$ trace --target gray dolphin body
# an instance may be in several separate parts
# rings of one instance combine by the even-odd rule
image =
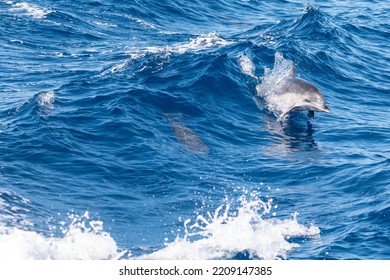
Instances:
[[[277,97],[278,101],[282,103],[281,107],[281,117],[284,118],[288,114],[293,111],[300,111],[307,110],[309,111],[308,115],[311,117],[314,116],[314,111],[330,112],[330,109],[325,105],[325,101],[323,96],[321,92],[312,84],[302,79],[295,77],[294,65],[291,63],[291,68],[288,75],[284,78],[276,85],[276,89],[274,93],[274,97]]]
[[[177,118],[175,118],[169,117],[169,122],[171,123],[172,127],[177,139],[187,150],[197,154],[206,155],[207,155],[209,151],[208,148],[199,136],[183,122]]]

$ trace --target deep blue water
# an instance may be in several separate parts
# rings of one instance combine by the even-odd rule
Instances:
[[[224,0],[208,1],[160,0],[104,1],[0,0],[0,259],[107,259],[111,258],[206,259],[390,259],[390,7],[388,1],[284,1]],[[276,71],[279,54],[283,62],[294,62],[297,75],[321,89],[331,113],[319,112],[309,119],[305,112],[294,112],[281,121],[258,95],[256,88],[264,79],[268,69]],[[253,78],[244,68],[251,67]]]

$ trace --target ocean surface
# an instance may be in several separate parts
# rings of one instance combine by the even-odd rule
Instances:
[[[0,0],[0,259],[342,259],[390,259],[390,1],[299,1],[217,0],[213,1],[157,0],[75,0]],[[293,62],[297,76],[312,83],[322,92],[330,112],[317,112],[309,118],[306,112],[293,112],[283,119],[258,90],[272,91],[272,81],[282,78]]]

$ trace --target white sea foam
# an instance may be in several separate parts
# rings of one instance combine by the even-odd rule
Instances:
[[[50,9],[48,9],[37,6],[37,5],[25,2],[6,1],[5,3],[9,5],[11,5],[10,11],[28,15],[36,19],[40,19],[45,18],[48,13],[54,12]]]
[[[25,43],[21,40],[15,39],[11,39],[10,42],[15,43],[23,44]]]
[[[43,91],[38,94],[37,99],[38,105],[39,105],[41,109],[50,109],[50,110],[54,109],[54,103],[55,99],[54,92],[52,91]]]
[[[94,23],[95,25],[107,28],[114,28],[119,27],[115,24],[113,24],[105,22],[97,21],[93,21],[93,25]]]
[[[150,54],[157,55],[163,58],[168,58],[172,54],[183,54],[189,52],[198,52],[203,51],[207,49],[214,48],[224,47],[233,43],[220,37],[215,33],[210,33],[205,35],[201,35],[195,38],[190,40],[189,42],[181,43],[169,46],[152,46],[141,48],[134,49],[134,48],[127,51],[127,56],[131,57],[115,65],[101,73],[100,76],[103,76],[110,73],[114,73],[120,70],[125,69],[129,65],[135,60]]]
[[[115,259],[119,258],[122,254],[118,249],[115,241],[108,233],[103,230],[103,223],[100,221],[94,221],[89,219],[88,211],[80,216],[74,214],[69,216],[71,223],[67,227],[62,229],[63,237],[48,237],[34,231],[13,227],[8,227],[0,224],[0,260],[23,260],[30,259],[43,260],[47,259],[66,260],[71,260],[82,259],[86,260]]]
[[[168,49],[172,52],[181,54],[186,52],[195,51],[199,51],[204,50],[209,48],[226,46],[232,44],[232,42],[226,40],[220,37],[215,33],[210,33],[206,35],[201,35],[196,38],[192,39],[188,43],[184,43],[172,46],[172,47]]]
[[[170,46],[159,47],[153,46],[140,49],[136,50],[130,50],[129,55],[133,58],[137,58],[146,54],[168,53],[172,53],[183,54],[187,52],[197,52],[212,48],[226,46],[233,43],[220,37],[215,33],[210,33],[205,35],[201,35],[197,37],[192,39],[188,42],[181,43]]]
[[[232,258],[240,253],[249,253],[252,258],[259,259],[275,259],[286,258],[287,254],[292,250],[300,246],[288,240],[292,237],[311,237],[318,236],[320,232],[318,227],[314,226],[305,226],[298,223],[295,213],[291,219],[278,219],[274,217],[265,218],[272,210],[277,208],[272,206],[272,200],[264,202],[258,198],[248,201],[243,197],[241,200],[241,206],[236,210],[229,209],[231,205],[228,201],[223,205],[217,208],[214,213],[207,212],[207,215],[198,215],[194,223],[189,219],[184,222],[185,232],[185,237],[177,237],[173,242],[165,243],[166,247],[148,255],[141,256],[140,259],[227,259]]]
[[[146,21],[142,20],[138,18],[132,18],[131,16],[131,19],[135,21],[141,25],[145,26],[152,29],[156,29],[158,28],[154,25]]]

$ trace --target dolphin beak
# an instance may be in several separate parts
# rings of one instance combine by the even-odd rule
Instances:
[[[330,110],[325,104],[324,106],[321,110],[328,113],[330,112]]]
[[[315,110],[316,110],[329,113],[330,111],[330,109],[324,104],[313,104],[312,102],[311,106],[315,108]]]

